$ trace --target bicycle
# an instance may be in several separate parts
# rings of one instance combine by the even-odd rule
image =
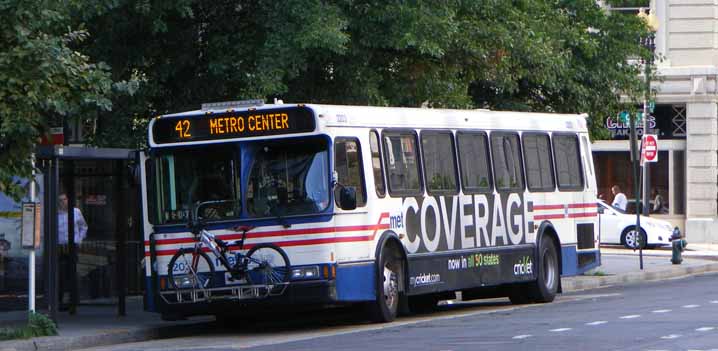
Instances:
[[[189,217],[188,226],[195,237],[196,241],[193,247],[179,249],[173,256],[168,265],[168,278],[170,286],[175,290],[190,289],[198,289],[205,290],[213,287],[212,283],[215,276],[215,267],[205,250],[205,246],[214,255],[229,274],[228,280],[242,283],[243,279],[248,286],[259,286],[271,291],[274,286],[285,286],[289,279],[290,269],[290,264],[288,256],[281,248],[271,243],[263,243],[255,245],[245,254],[242,253],[247,232],[254,228],[250,226],[237,226],[232,229],[242,232],[242,237],[234,243],[240,249],[235,254],[235,259],[233,265],[228,257],[230,244],[220,239],[205,229],[205,221],[199,214],[202,207],[227,202],[225,201],[208,201],[194,205]]]

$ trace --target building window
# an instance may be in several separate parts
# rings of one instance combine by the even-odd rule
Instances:
[[[685,202],[685,187],[683,165],[676,162],[681,156],[676,155],[685,153],[681,151],[673,151],[673,165],[670,166],[669,151],[658,151],[658,161],[650,164],[650,181],[652,194],[649,196],[652,213],[663,214],[684,214]],[[609,203],[613,201],[611,190],[612,185],[618,185],[629,200],[628,212],[635,213],[635,184],[633,180],[633,164],[630,159],[630,152],[604,152],[600,151],[593,153],[599,197]],[[660,195],[663,201],[663,208],[653,211],[656,195]],[[669,167],[673,167],[673,189],[669,185]]]
[[[686,132],[686,105],[672,105],[673,116],[672,119],[672,124],[673,130],[672,135],[675,137],[686,137],[687,133]]]
[[[683,215],[685,214],[686,198],[686,183],[685,168],[686,164],[685,155],[686,155],[685,151],[677,150],[673,152],[673,197],[672,214]],[[661,156],[659,152],[659,157]]]

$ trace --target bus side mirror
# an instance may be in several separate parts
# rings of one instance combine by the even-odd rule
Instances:
[[[349,186],[345,186],[340,189],[339,196],[339,203],[340,207],[344,210],[352,210],[356,209],[356,203],[357,205],[356,196],[356,188]]]
[[[598,206],[597,211],[599,214],[603,214],[604,212],[604,208],[600,206]]]

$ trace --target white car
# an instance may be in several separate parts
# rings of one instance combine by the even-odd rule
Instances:
[[[640,220],[641,231],[643,240],[638,239],[635,228],[636,220],[636,214],[628,214],[621,210],[613,207],[602,200],[597,201],[598,206],[597,208],[600,220],[599,229],[601,243],[612,244],[621,244],[628,248],[638,248],[638,242],[642,243],[643,248],[650,246],[659,246],[670,245],[670,239],[673,233],[673,227],[669,222],[641,215]]]

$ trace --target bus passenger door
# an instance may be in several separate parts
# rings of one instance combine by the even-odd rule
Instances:
[[[357,137],[336,137],[334,143],[334,200],[335,210],[334,223],[337,237],[342,240],[337,240],[336,255],[336,261],[352,261],[369,259],[369,249],[359,249],[357,245],[368,245],[368,241],[357,241],[349,240],[350,237],[363,237],[371,234],[367,232],[352,232],[357,228],[367,226],[369,222],[367,206],[367,198],[364,175],[361,143]],[[346,194],[348,189],[354,189],[355,197],[355,207],[342,201],[342,191]]]

